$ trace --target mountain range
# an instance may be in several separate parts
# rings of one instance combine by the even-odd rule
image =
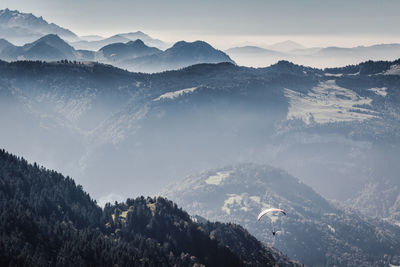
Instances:
[[[55,61],[63,60],[88,61],[97,61],[110,64],[133,71],[146,72],[158,72],[186,67],[194,64],[203,63],[212,63],[229,62],[234,63],[226,54],[221,51],[215,49],[207,43],[199,41],[191,43],[182,41],[175,44],[170,48],[164,51],[145,45],[142,40],[130,41],[123,43],[115,43],[102,47],[99,51],[81,50],[77,50],[58,36],[59,35],[49,34],[31,43],[26,44],[23,46],[15,46],[4,39],[0,39],[0,59],[9,61],[22,60],[32,60]]]
[[[281,60],[287,60],[298,64],[324,68],[329,67],[333,67],[356,64],[369,60],[394,60],[400,57],[400,44],[381,44],[369,46],[360,46],[347,48],[341,47],[319,47],[307,48],[291,41],[288,41],[264,47],[250,46],[235,47],[224,51],[240,65],[255,67],[262,67],[267,66]]]
[[[132,71],[161,71],[183,67],[198,63],[213,63],[215,59],[202,62],[195,60],[189,61],[184,64],[172,64],[171,69],[168,63],[163,62],[169,57],[166,53],[162,58],[156,56],[135,61],[135,52],[124,62],[107,61],[100,55],[95,54],[102,48],[109,45],[140,40],[147,46],[165,51],[166,49],[171,48],[171,44],[155,39],[140,31],[117,34],[107,38],[100,36],[87,36],[79,37],[71,31],[58,26],[53,23],[49,24],[41,17],[37,17],[32,14],[28,14],[6,9],[0,11],[0,37],[13,44],[22,45],[36,41],[48,34],[56,34],[61,38],[65,40],[78,51],[75,56],[76,60],[86,60],[112,64],[118,67],[126,68]],[[359,46],[350,48],[338,47],[316,47],[308,48],[298,43],[288,40],[274,44],[261,47],[254,46],[234,47],[225,51],[231,59],[227,61],[234,61],[240,65],[252,67],[265,67],[282,60],[287,60],[299,64],[322,68],[329,67],[334,67],[360,63],[367,60],[394,60],[400,57],[400,44],[381,44],[369,46]],[[54,49],[49,47],[49,53],[45,53],[46,49],[42,47],[33,59],[47,59],[49,54],[57,54]],[[149,66],[156,62],[169,68],[154,69]],[[198,55],[198,59],[206,58],[206,55]],[[135,63],[141,67],[131,66]],[[1,59],[7,59],[4,55]]]
[[[48,34],[55,34],[69,42],[78,50],[98,50],[102,47],[113,43],[134,41],[140,39],[144,41],[147,45],[157,47],[160,49],[166,49],[169,45],[160,40],[151,38],[150,36],[140,31],[134,32],[117,34],[107,38],[100,36],[86,36],[80,37],[71,31],[61,27],[53,23],[49,23],[41,17],[38,17],[30,13],[25,13],[14,10],[4,9],[0,11],[0,39],[6,39],[12,43],[17,45],[21,45],[32,42]]]
[[[70,43],[77,49],[90,50],[94,50],[96,51],[105,46],[116,43],[126,43],[132,41],[140,40],[144,42],[148,46],[156,47],[156,48],[164,50],[170,46],[168,44],[160,40],[151,38],[150,36],[140,31],[136,31],[138,32],[124,33],[114,35],[110,37],[106,38],[99,36],[93,40],[82,40]]]
[[[125,68],[131,71],[142,72],[160,72],[166,70],[180,69],[191,65],[203,63],[219,63],[223,62],[234,63],[234,61],[230,59],[230,57],[223,52],[214,48],[206,42],[201,41],[189,42],[181,41],[176,43],[170,48],[162,52],[158,53],[155,52],[148,56],[138,57],[131,59],[127,59],[116,65],[120,67]]]
[[[141,59],[135,59],[138,52],[134,52],[129,57],[125,52],[126,60],[117,61],[104,58],[98,52],[101,48],[114,44],[118,46],[134,41],[141,40],[146,46],[164,51],[172,46],[160,40],[155,39],[140,31],[118,34],[105,38],[101,36],[87,36],[79,37],[71,31],[58,26],[53,23],[49,24],[41,17],[37,17],[33,15],[5,9],[0,11],[0,37],[10,42],[21,46],[36,42],[47,34],[57,34],[60,38],[64,39],[77,50],[74,60],[83,61],[97,61],[110,64],[133,71],[150,72],[156,72],[179,68],[199,63],[223,62],[203,54],[196,55],[197,59],[179,62],[175,53],[173,60],[166,52],[163,56],[157,55]],[[334,67],[360,63],[367,60],[394,60],[400,57],[400,44],[381,44],[369,46],[359,46],[350,48],[338,47],[316,47],[308,48],[298,43],[288,40],[263,47],[252,46],[236,47],[228,49],[223,57],[231,56],[227,62],[236,62],[240,65],[252,67],[264,67],[275,63],[281,60],[287,60],[299,64],[322,68],[327,67]],[[30,55],[20,57],[20,59],[42,59],[47,60],[56,58],[61,61],[59,52],[54,51],[54,46],[48,47],[44,45],[39,47]],[[13,55],[3,56],[2,59],[15,60]],[[157,64],[164,67],[154,68]]]

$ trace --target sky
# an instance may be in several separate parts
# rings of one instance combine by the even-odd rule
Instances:
[[[171,42],[183,39],[190,41],[200,39],[212,42],[217,45],[232,44],[249,44],[270,43],[289,39],[300,42],[308,46],[333,45],[352,46],[362,44],[370,44],[388,42],[400,42],[400,0],[244,0],[145,0],[140,1],[132,0],[0,0],[0,9],[7,8],[21,11],[44,17],[48,21],[69,29],[80,35],[94,34],[108,36],[122,32],[128,32],[140,30],[160,39]]]

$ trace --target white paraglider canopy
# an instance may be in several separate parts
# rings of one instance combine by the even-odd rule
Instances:
[[[284,210],[276,208],[268,208],[270,209],[266,209],[260,212],[258,216],[258,220],[259,220],[265,215],[269,213],[278,212],[282,213],[282,214],[286,215],[286,212]]]

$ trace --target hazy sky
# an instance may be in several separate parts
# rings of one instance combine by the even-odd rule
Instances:
[[[213,40],[222,44],[228,40],[240,43],[250,43],[279,41],[288,38],[306,42],[310,45],[318,45],[329,42],[339,41],[344,45],[350,45],[359,43],[400,42],[400,0],[394,0],[229,0],[144,0],[140,1],[130,0],[0,0],[0,8],[16,9],[43,17],[48,21],[70,29],[79,35],[96,34],[107,36],[117,33],[141,30],[168,41],[202,39]],[[340,40],[336,36],[341,36]]]

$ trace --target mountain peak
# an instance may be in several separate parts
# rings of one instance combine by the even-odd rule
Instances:
[[[128,45],[141,46],[146,46],[147,48],[147,46],[141,39],[137,39],[137,40],[127,42],[126,44]]]
[[[188,42],[184,41],[180,41],[175,43],[172,47],[162,52],[146,57],[138,58],[133,64],[133,66],[141,66],[139,70],[134,67],[132,69],[133,71],[152,72],[156,72],[168,70],[174,70],[197,64],[206,63],[210,63],[212,64],[226,62],[235,63],[228,55],[221,51],[214,48],[209,44],[203,41]]]
[[[277,55],[281,53],[273,50],[262,48],[263,47],[254,46],[248,45],[250,46],[235,47],[227,49],[226,52],[229,53],[235,54],[237,53],[242,54],[240,53],[247,54],[256,54],[273,55]]]
[[[120,42],[107,45],[98,50],[101,51],[104,57],[113,62],[117,64],[123,64],[122,61],[131,60],[138,57],[144,56],[151,55],[161,52],[160,50],[154,47],[150,47],[145,44],[141,39],[137,39],[133,41],[124,42]]]
[[[148,35],[141,31],[137,31],[135,32],[121,33],[117,35],[124,37],[129,38],[145,37],[149,37]]]
[[[52,34],[48,34],[44,36],[39,39],[37,40],[39,41],[47,40],[45,41],[50,40],[65,41],[61,39],[59,35],[51,33]]]
[[[25,44],[23,47],[25,54],[26,58],[31,59],[45,59],[49,60],[66,59],[74,59],[74,55],[75,51],[74,48],[56,34],[48,34],[31,43]]]
[[[300,44],[290,40],[286,40],[286,41],[279,42],[269,46],[267,47],[270,49],[278,51],[286,52],[305,48],[304,46]]]
[[[302,77],[308,75],[307,73],[314,72],[320,72],[321,70],[296,64],[286,60],[281,60],[274,64],[269,67],[264,68],[265,70],[273,72],[279,74],[289,74]]]
[[[187,42],[183,40],[175,43],[172,47],[173,48],[193,47],[202,48],[210,49],[214,49],[211,45],[204,41],[199,40],[192,42]]]
[[[71,51],[73,51],[74,50],[72,46],[71,46],[58,35],[56,34],[48,34],[40,38],[31,44],[36,44],[39,43],[44,42],[48,44],[57,48],[59,48],[61,45],[64,49],[66,48]],[[30,44],[28,44],[24,46],[29,46]]]
[[[31,42],[44,35],[52,33],[53,34],[57,34],[64,38],[67,38],[72,41],[80,39],[74,33],[53,23],[49,23],[41,16],[36,16],[31,13],[24,13],[17,10],[11,10],[7,8],[0,11],[0,23],[2,26],[2,30],[0,34],[4,34],[7,39],[8,40],[14,43],[18,43],[20,45],[29,42]]]
[[[8,8],[4,8],[6,9],[0,10],[0,15],[14,13],[19,12],[15,10],[13,10],[13,11]]]

